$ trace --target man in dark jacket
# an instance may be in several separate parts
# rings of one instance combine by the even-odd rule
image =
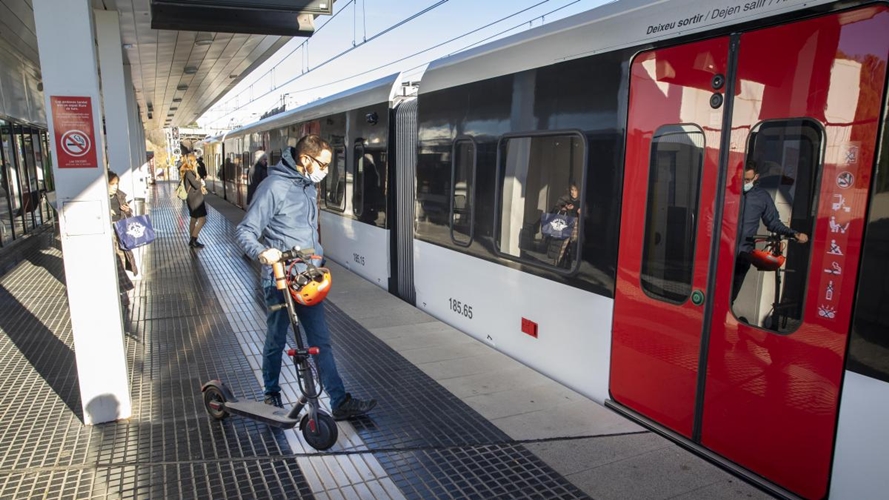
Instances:
[[[282,259],[282,252],[297,246],[303,249],[313,248],[319,258],[314,264],[319,265],[323,253],[318,234],[318,212],[316,184],[324,178],[333,155],[330,145],[316,134],[301,138],[295,147],[285,147],[280,162],[270,168],[269,176],[257,187],[254,198],[237,230],[237,241],[248,256],[264,263],[261,280],[267,306],[271,307],[285,302],[282,293],[275,286],[270,265]],[[352,397],[345,390],[334,360],[323,302],[313,306],[296,305],[296,314],[306,333],[308,345],[320,347],[320,353],[315,358],[324,388],[329,396],[334,420],[341,420],[365,414],[375,406],[375,400],[364,401]],[[285,308],[267,314],[267,335],[264,349],[262,369],[266,404],[282,407],[279,382],[282,354],[291,324]]]
[[[759,177],[754,164],[747,164],[744,173],[744,194],[743,207],[740,220],[741,226],[741,231],[735,268],[732,295],[732,304],[738,295],[751,265],[750,254],[754,249],[754,244],[752,240],[759,228],[760,220],[765,225],[768,231],[792,238],[801,243],[807,243],[808,239],[807,235],[789,228],[781,221],[775,204],[770,194],[758,185]]]
[[[196,170],[198,175],[201,180],[205,180],[207,176],[206,166],[203,160],[203,156],[197,158],[196,162],[197,166]]]
[[[254,156],[255,162],[248,172],[247,199],[247,205],[249,206],[255,194],[256,189],[260,182],[267,177],[268,173],[267,165],[268,159],[266,152],[261,150],[255,152]]]

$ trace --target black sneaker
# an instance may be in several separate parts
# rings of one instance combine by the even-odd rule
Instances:
[[[376,401],[373,399],[366,401],[351,397],[351,396],[348,392],[344,401],[335,409],[332,412],[334,420],[344,420],[363,415],[372,410],[376,406]]]
[[[265,395],[264,404],[271,405],[279,408],[283,408],[283,405],[280,394],[281,393],[275,392]]]

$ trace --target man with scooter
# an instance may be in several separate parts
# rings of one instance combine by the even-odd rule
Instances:
[[[792,239],[802,244],[808,243],[808,235],[794,230],[784,225],[780,218],[773,199],[769,193],[758,185],[759,177],[755,163],[751,162],[745,166],[743,191],[744,201],[740,219],[741,231],[735,268],[731,302],[735,302],[744,282],[746,276],[751,266],[750,252],[754,250],[753,238],[759,229],[761,220],[769,231]]]
[[[313,248],[318,259],[323,253],[319,240],[317,195],[316,186],[325,176],[332,158],[332,150],[329,144],[317,135],[307,135],[300,139],[294,147],[284,147],[281,161],[268,169],[268,177],[258,186],[251,203],[242,221],[237,228],[237,241],[247,255],[262,262],[261,281],[267,307],[267,334],[264,349],[262,371],[266,404],[282,407],[279,382],[283,354],[290,322],[287,311],[278,307],[284,302],[283,294],[276,288],[270,265],[280,260],[283,252],[295,247]],[[376,400],[363,401],[348,394],[338,373],[330,343],[330,333],[326,323],[324,306],[322,302],[312,306],[296,305],[296,314],[305,331],[308,344],[320,348],[320,353],[314,356],[323,386],[329,396],[334,420],[342,420],[364,415],[376,406]]]

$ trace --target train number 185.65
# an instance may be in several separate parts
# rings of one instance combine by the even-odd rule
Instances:
[[[449,298],[449,304],[452,311],[465,317],[469,319],[473,319],[472,306],[471,306],[453,298]]]

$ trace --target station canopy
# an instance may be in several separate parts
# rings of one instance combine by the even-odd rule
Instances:
[[[244,78],[264,62],[294,36],[307,37],[314,33],[316,16],[331,14],[334,0],[91,0],[92,9],[119,11],[125,69],[131,72],[145,129],[186,126],[191,124]],[[0,0],[0,44],[10,47],[39,80],[40,67],[33,10],[30,0]]]

